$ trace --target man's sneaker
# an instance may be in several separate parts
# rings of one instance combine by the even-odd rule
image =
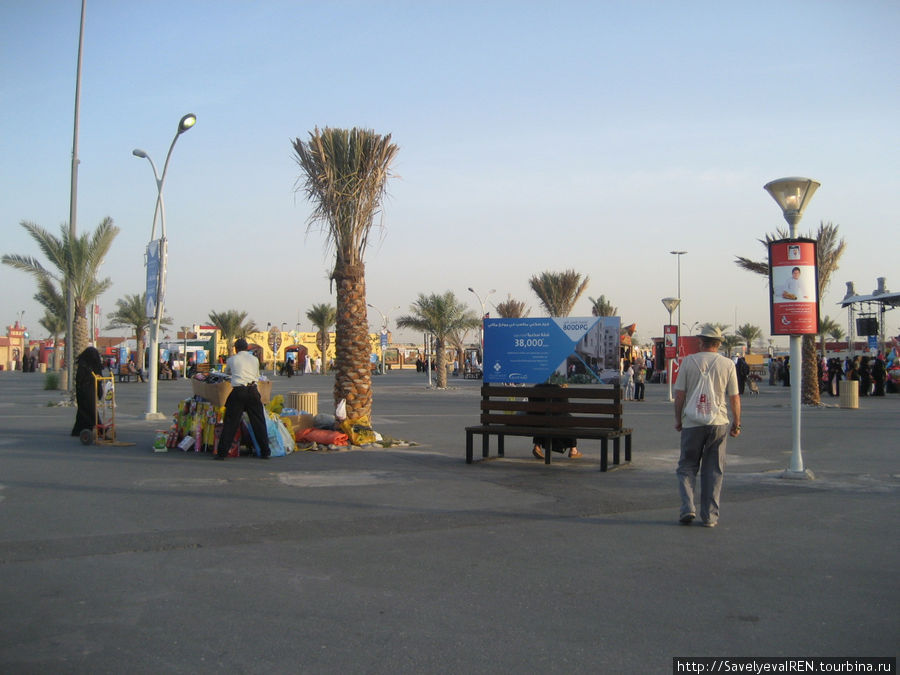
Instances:
[[[689,525],[692,523],[696,516],[694,513],[683,514],[679,519],[679,523],[683,525]]]
[[[704,521],[702,524],[704,527],[713,528],[717,526],[717,521]]]

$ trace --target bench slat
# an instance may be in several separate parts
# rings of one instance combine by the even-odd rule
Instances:
[[[622,422],[621,418],[615,417],[604,417],[564,416],[560,415],[550,416],[537,414],[533,415],[510,415],[485,413],[480,416],[480,421],[483,425],[490,424],[501,426],[525,426],[539,428],[555,427],[576,428],[617,428],[621,426]]]

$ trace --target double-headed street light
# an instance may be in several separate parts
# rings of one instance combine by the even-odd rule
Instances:
[[[144,150],[134,149],[132,154],[137,157],[147,159],[152,168],[157,188],[157,196],[152,225],[150,242],[148,243],[145,263],[147,267],[146,315],[150,320],[150,342],[148,370],[149,383],[147,411],[144,419],[151,420],[165,419],[166,415],[158,412],[157,407],[158,379],[158,333],[164,304],[167,256],[167,245],[165,211],[163,196],[163,187],[173,149],[180,135],[195,125],[197,116],[191,113],[183,116],[167,153],[161,177],[152,159]],[[155,240],[157,215],[160,217],[160,238]]]
[[[782,210],[784,218],[790,227],[790,239],[797,239],[797,226],[807,205],[821,183],[807,178],[790,177],[775,180],[766,184],[764,188],[773,198]],[[785,473],[785,477],[804,478],[813,478],[812,473],[804,469],[801,446],[802,335],[790,335],[790,370],[792,413],[792,450],[790,467]]]
[[[670,251],[670,254],[675,255],[677,259],[677,297],[680,301],[682,297],[681,290],[681,279],[680,262],[681,256],[687,253],[687,251],[679,250]],[[678,320],[677,324],[678,335],[680,338],[681,314],[681,308],[679,304],[678,311]]]

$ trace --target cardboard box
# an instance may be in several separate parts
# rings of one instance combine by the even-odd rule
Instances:
[[[192,391],[194,395],[209,401],[217,408],[225,405],[225,401],[232,390],[231,384],[227,381],[213,384],[191,378]]]
[[[257,382],[257,388],[259,392],[261,400],[264,405],[268,403],[271,399],[272,381],[266,380],[261,380]]]
[[[193,394],[211,402],[216,407],[221,407],[225,405],[225,401],[232,390],[231,384],[228,381],[212,384],[192,378],[191,381]],[[272,381],[258,381],[257,386],[261,400],[264,405],[268,403],[271,397]]]
[[[315,416],[307,414],[301,414],[299,415],[294,415],[282,416],[280,419],[290,430],[297,431],[313,427]]]

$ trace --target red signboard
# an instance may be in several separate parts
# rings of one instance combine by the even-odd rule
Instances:
[[[664,335],[665,357],[667,359],[672,359],[676,357],[677,335],[677,326],[673,325],[664,325]]]
[[[816,241],[809,239],[787,239],[769,242],[770,305],[771,335],[817,335],[819,326],[818,285],[817,274]]]

